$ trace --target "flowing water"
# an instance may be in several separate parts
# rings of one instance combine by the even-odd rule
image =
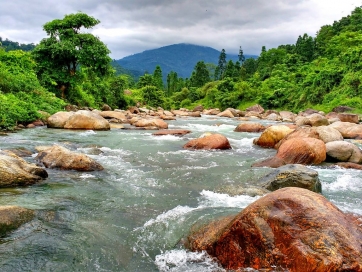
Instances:
[[[0,149],[24,147],[35,152],[35,146],[59,144],[75,151],[86,153],[104,166],[105,170],[97,172],[79,172],[48,169],[49,178],[35,185],[21,188],[0,190],[0,205],[17,205],[37,210],[36,219],[24,225],[0,241],[0,271],[214,271],[223,271],[206,253],[191,253],[181,243],[194,226],[204,224],[217,217],[237,213],[258,198],[249,196],[231,196],[218,192],[220,188],[235,185],[246,187],[258,184],[258,179],[272,170],[267,168],[250,168],[254,162],[276,154],[274,150],[260,148],[252,144],[252,139],[258,137],[258,133],[238,133],[233,131],[239,121],[233,119],[204,116],[200,118],[182,118],[169,122],[169,129],[190,129],[192,133],[182,137],[170,136],[152,136],[152,131],[143,130],[77,131],[41,128],[25,130],[0,138]],[[322,166],[313,168],[319,172],[324,195],[343,210],[362,214],[362,171],[333,168]],[[188,140],[199,136],[205,132],[217,132],[227,136],[232,146],[232,151],[189,151],[181,148]],[[34,158],[28,158],[28,162],[34,162]]]

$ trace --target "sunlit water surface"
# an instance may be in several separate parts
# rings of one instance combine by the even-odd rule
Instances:
[[[272,170],[267,168],[250,168],[254,162],[274,155],[276,150],[258,148],[251,143],[259,134],[255,133],[239,133],[232,131],[241,121],[233,119],[204,116],[200,118],[182,118],[169,122],[169,129],[190,129],[192,133],[182,137],[170,136],[152,136],[152,131],[140,130],[80,131],[40,128],[25,130],[0,138],[0,149],[24,147],[35,152],[35,146],[59,144],[75,151],[86,153],[104,166],[105,170],[97,172],[84,172],[48,170],[49,178],[35,185],[23,188],[0,190],[0,205],[18,205],[38,211],[35,219],[0,241],[0,271],[210,271],[224,271],[205,253],[193,253],[185,249],[182,242],[194,225],[202,225],[217,217],[237,213],[258,198],[249,196],[231,196],[216,192],[225,186],[236,185],[246,187],[259,184],[258,179]],[[362,172],[322,166],[312,168],[319,172],[324,195],[343,210],[362,214]],[[205,132],[216,132],[225,135],[233,146],[231,151],[189,151],[181,148],[187,141]],[[31,163],[35,158],[27,158]]]

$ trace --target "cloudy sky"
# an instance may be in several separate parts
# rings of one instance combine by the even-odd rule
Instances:
[[[37,43],[47,36],[41,27],[46,23],[54,19],[62,19],[64,15],[81,11],[98,19],[102,22],[90,31],[102,40],[112,52],[110,57],[117,59],[146,50],[177,43],[189,43],[213,47],[218,50],[225,49],[226,53],[237,54],[240,45],[243,49],[245,54],[259,54],[264,44],[268,49],[283,44],[294,43],[299,35],[308,34],[314,36],[322,25],[331,24],[342,17],[348,15],[357,6],[362,6],[362,0],[211,0],[9,0],[0,0],[0,37],[23,43]]]

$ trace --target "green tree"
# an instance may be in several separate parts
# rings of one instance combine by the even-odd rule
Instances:
[[[162,72],[161,67],[158,65],[157,65],[154,71],[153,76],[153,85],[157,87],[159,90],[163,90],[164,88]]]
[[[216,80],[223,79],[227,64],[226,59],[226,53],[224,49],[223,48],[219,56],[218,65],[215,70],[215,78]]]
[[[239,59],[239,61],[242,65],[245,60],[245,57],[241,46],[240,45],[238,57]]]
[[[139,78],[139,80],[137,84],[137,87],[140,88],[147,86],[154,86],[154,80],[153,75],[147,73],[145,74]]]
[[[66,15],[63,19],[56,19],[50,22],[46,23],[43,27],[49,37],[42,40],[35,48],[32,52],[33,56],[37,63],[37,74],[43,84],[48,88],[60,92],[63,98],[67,98],[68,92],[81,80],[77,76],[77,71],[83,67],[89,69],[98,76],[102,77],[110,73],[110,65],[111,59],[108,55],[110,52],[104,43],[100,41],[98,37],[82,31],[83,28],[89,29],[100,23],[100,21],[84,13],[80,13]]]
[[[196,65],[192,74],[191,78],[190,79],[192,88],[193,87],[201,87],[205,84],[210,81],[210,75],[206,65],[204,62],[205,61],[198,61]]]
[[[310,62],[314,59],[315,53],[315,42],[313,38],[314,37],[309,36],[306,34],[302,35],[304,36],[299,36],[297,40],[295,48],[295,52],[300,55],[303,61]]]

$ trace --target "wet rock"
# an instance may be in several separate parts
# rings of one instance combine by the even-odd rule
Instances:
[[[286,164],[286,163],[283,159],[273,156],[275,157],[268,158],[264,160],[257,162],[252,165],[252,167],[264,167],[277,168],[282,166]]]
[[[191,140],[184,145],[183,148],[188,149],[202,149],[206,150],[215,149],[231,149],[231,145],[226,137],[220,134],[209,134],[211,135],[207,135]]]
[[[302,164],[306,165],[319,164],[325,161],[326,157],[326,147],[323,141],[313,138],[305,138],[299,137],[297,138],[293,138],[288,140],[281,144],[278,150],[276,157],[281,159],[288,164]]]
[[[47,127],[50,128],[64,128],[64,126],[66,122],[71,116],[75,114],[75,112],[70,111],[68,112],[58,112],[50,116],[47,120]]]
[[[282,144],[286,141],[293,138],[314,138],[319,139],[319,135],[314,127],[297,127],[297,128],[286,136],[275,145],[275,147],[277,150],[280,146]]]
[[[165,130],[160,130],[156,132],[155,132],[151,135],[158,136],[167,135],[171,135],[182,136],[187,134],[191,132],[190,130],[176,130],[178,129],[172,130],[168,130],[169,129]]]
[[[274,148],[275,145],[286,136],[293,131],[293,130],[288,127],[284,125],[273,125],[264,130],[259,138],[255,139],[254,140],[254,144],[264,147]]]
[[[251,132],[249,133],[256,132],[261,132],[265,130],[265,126],[262,125],[262,124],[254,122],[245,122],[247,123],[242,123],[237,126],[234,130],[236,132]]]
[[[17,206],[0,206],[0,236],[2,237],[9,233],[9,232],[14,230],[18,228],[22,225],[30,221],[34,218],[34,211],[32,210]]]
[[[48,177],[46,170],[33,164],[27,162],[13,153],[8,151],[0,151],[0,187],[6,187],[25,186],[34,184]]]
[[[152,127],[158,129],[166,129],[168,128],[168,124],[164,121],[162,119],[158,119],[154,118],[156,119],[141,119],[134,123],[133,125],[137,127],[151,128]]]
[[[95,112],[83,110],[79,110],[68,118],[64,125],[65,130],[66,129],[75,129],[96,130],[110,130],[110,126],[108,121],[104,118]]]
[[[16,156],[21,157],[31,157],[33,153],[33,152],[25,148],[21,147],[17,148],[13,148],[4,150],[6,152],[11,152],[15,154]]]
[[[343,137],[341,133],[337,130],[332,127],[328,126],[320,126],[314,128],[317,133],[318,133],[320,139],[325,143],[331,142],[334,141],[343,141]]]
[[[35,158],[42,163],[45,167],[50,168],[58,168],[62,170],[92,171],[103,170],[103,167],[97,162],[93,159],[84,154],[80,153],[73,152],[61,146],[56,145],[48,148],[43,148]]]
[[[338,166],[343,168],[350,169],[362,170],[362,165],[360,164],[349,162],[340,162],[336,164]]]
[[[327,160],[330,161],[350,162],[355,163],[362,163],[362,153],[360,149],[354,144],[349,142],[343,141],[334,141],[332,142],[326,143],[326,146]]]
[[[320,181],[318,177],[318,172],[299,164],[287,164],[276,169],[272,172],[263,177],[260,181],[264,183],[262,187],[268,190],[273,191],[277,190],[281,188],[290,187],[297,187],[307,189],[314,192],[321,193],[322,187]]]
[[[234,217],[231,216],[211,223],[198,231],[193,232],[189,237],[189,247],[196,252],[204,250],[217,259],[224,268],[234,270],[246,268],[275,270],[280,269],[293,272],[308,271],[320,272],[329,271],[362,271],[362,229],[359,225],[357,217],[344,213],[321,195],[302,188],[287,187],[270,193],[254,202]]]

